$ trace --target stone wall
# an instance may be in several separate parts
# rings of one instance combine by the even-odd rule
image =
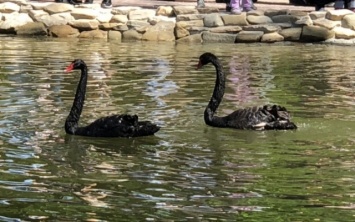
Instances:
[[[197,9],[190,6],[161,6],[156,9],[148,9],[137,7],[115,7],[111,9],[102,9],[99,4],[83,4],[75,7],[71,4],[48,2],[44,3],[34,2],[28,2],[24,0],[12,0],[8,1],[0,0],[0,34],[13,34],[25,36],[49,36],[63,38],[98,38],[121,41],[135,41],[139,40],[156,41],[203,42],[247,43],[256,42],[263,42],[268,43],[285,41],[306,42],[322,42],[348,44],[355,44],[355,13],[346,9],[316,12],[309,12],[282,10],[253,11],[239,15],[234,15],[220,11],[216,8]]]

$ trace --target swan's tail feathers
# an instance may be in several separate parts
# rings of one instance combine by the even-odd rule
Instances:
[[[254,129],[263,129],[261,128],[268,130],[290,130],[297,129],[297,127],[294,123],[289,120],[291,120],[291,116],[290,114],[285,107],[280,106],[276,105],[267,105],[263,107],[263,109],[270,113],[273,117],[273,121],[257,124]]]
[[[153,135],[160,130],[160,127],[155,124],[152,123],[148,121],[141,121],[137,123],[139,124],[138,125],[136,129],[136,133],[135,136],[144,136]]]
[[[265,129],[268,130],[292,130],[297,129],[297,126],[292,122],[285,120],[279,120],[281,121],[276,121],[268,123],[265,125]]]

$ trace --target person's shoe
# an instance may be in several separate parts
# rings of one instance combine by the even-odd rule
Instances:
[[[75,5],[83,3],[81,1],[73,0],[68,0],[68,3],[71,4]]]
[[[93,2],[93,0],[85,0],[85,4],[92,4]]]
[[[101,7],[104,8],[111,8],[112,7],[112,3],[111,0],[103,0],[101,4]]]
[[[316,5],[315,7],[315,11],[325,11],[324,5]]]
[[[239,9],[231,9],[231,13],[234,14],[239,15],[243,12]]]
[[[251,8],[243,8],[243,11],[246,12],[253,11],[253,9]]]
[[[232,9],[230,5],[231,4],[226,4],[226,12],[231,12],[231,8]]]
[[[63,3],[65,1],[61,0],[55,0],[55,2],[59,3]]]

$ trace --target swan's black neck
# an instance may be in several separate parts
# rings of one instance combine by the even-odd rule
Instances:
[[[75,134],[78,129],[78,124],[83,107],[85,98],[87,81],[88,77],[87,72],[87,67],[86,65],[82,65],[81,70],[81,75],[80,80],[78,84],[77,89],[72,107],[70,112],[66,120],[65,125],[65,129],[66,133],[71,134]]]
[[[214,115],[222,100],[225,90],[225,75],[223,71],[223,68],[218,58],[214,57],[208,59],[212,63],[216,70],[216,78],[214,90],[211,98],[205,110],[204,114],[204,118],[205,122],[207,125],[223,127],[225,125],[222,118],[215,116]]]

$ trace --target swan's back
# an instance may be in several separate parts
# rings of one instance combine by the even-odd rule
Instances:
[[[93,122],[89,125],[84,127],[79,127],[75,134],[78,135],[96,137],[130,137],[145,136],[152,135],[157,132],[161,128],[156,125],[148,121],[138,122],[138,115],[131,115],[126,114],[122,115],[114,115],[100,118]]]
[[[276,105],[266,105],[262,107],[252,107],[238,110],[228,115],[229,116],[222,117],[225,123],[225,127],[240,129],[265,130],[284,130],[297,129],[297,127],[294,123],[290,121],[290,115],[286,108]]]

